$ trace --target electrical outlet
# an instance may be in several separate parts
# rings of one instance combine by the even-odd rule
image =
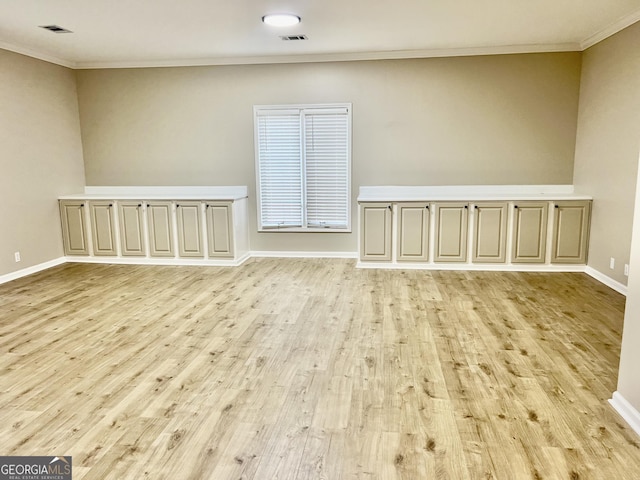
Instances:
[[[20,262],[21,260],[21,256],[19,251],[14,253],[15,262]]]
[[[624,275],[627,276],[629,275],[629,266],[630,265],[626,264],[624,266]]]
[[[610,269],[614,269],[615,267],[615,258],[613,257],[610,258],[610,263],[609,267]]]

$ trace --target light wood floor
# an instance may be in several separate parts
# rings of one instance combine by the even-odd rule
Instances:
[[[73,455],[74,479],[381,479],[567,479],[640,479],[640,440],[605,402],[615,392],[624,298],[583,274],[493,273],[357,270],[353,261],[258,259],[236,268],[121,266],[68,264],[0,286],[0,455]]]

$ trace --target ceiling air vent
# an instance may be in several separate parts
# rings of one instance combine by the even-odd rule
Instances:
[[[46,26],[41,26],[39,27],[50,31],[56,33],[73,33],[73,32],[57,25],[44,25]]]
[[[285,41],[290,41],[307,40],[308,38],[304,35],[284,35],[286,36],[281,36],[280,38]]]

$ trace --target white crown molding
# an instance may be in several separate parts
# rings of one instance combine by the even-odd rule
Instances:
[[[580,50],[583,51],[632,25],[640,20],[640,9],[626,16],[611,24],[587,38],[580,43]]]
[[[103,62],[96,61],[76,62],[60,58],[31,49],[7,43],[0,42],[0,48],[18,53],[77,70],[88,69],[150,68],[167,67],[245,65],[303,63],[341,62],[352,61],[388,60],[408,59],[495,55],[559,52],[571,52],[580,50],[580,44],[576,43],[521,45],[489,46],[485,47],[452,48],[390,51],[358,52],[294,55],[283,55],[236,57],[222,57],[179,59],[169,59]]]
[[[268,56],[232,57],[221,57],[190,59],[173,59],[146,61],[122,62],[78,62],[75,68],[80,69],[142,68],[157,67],[206,66],[268,64],[305,63],[404,59],[471,56],[558,52],[578,51],[581,46],[577,43],[517,45],[479,47],[432,49],[338,53]]]
[[[65,67],[73,69],[77,69],[76,63],[53,55],[25,47],[1,41],[0,42],[0,49],[2,49],[34,58]]]

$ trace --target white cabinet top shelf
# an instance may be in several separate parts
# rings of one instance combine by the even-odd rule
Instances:
[[[60,196],[60,200],[213,200],[225,200],[232,201],[247,198],[248,194],[248,186],[86,186],[84,193],[73,194]]]
[[[361,186],[359,190],[358,202],[389,202],[412,201],[512,201],[536,200],[540,201],[563,200],[592,200],[591,196],[574,193],[574,185],[471,185],[467,186]]]

